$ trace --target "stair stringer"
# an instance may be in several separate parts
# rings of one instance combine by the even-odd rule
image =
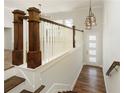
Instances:
[[[4,76],[4,80],[8,80],[7,79],[13,76],[17,76],[21,77],[25,79],[25,80],[26,81],[21,84],[17,86],[8,92],[9,93],[19,93],[24,89],[26,89],[32,92],[33,92],[37,89],[42,85],[42,81],[41,83],[42,80],[41,78],[40,71],[39,70],[35,70],[27,68],[23,68],[23,66],[16,66],[12,68],[5,71],[4,74],[5,72]]]
[[[25,82],[23,90],[24,89],[25,89],[29,91],[33,92],[37,89],[42,85],[42,80],[40,74],[38,70],[34,70],[27,68],[20,67],[16,67],[16,71],[17,71],[16,75],[21,77],[25,78]]]

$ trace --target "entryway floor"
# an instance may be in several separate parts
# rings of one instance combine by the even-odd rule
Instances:
[[[105,84],[104,83],[104,79],[103,75],[102,68],[88,65],[84,65],[82,70],[80,74],[76,84],[74,88],[74,92],[75,91],[78,93],[106,93]]]

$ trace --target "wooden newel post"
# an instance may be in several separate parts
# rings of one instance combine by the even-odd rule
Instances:
[[[14,23],[13,21],[14,25],[14,50],[12,52],[12,64],[15,65],[19,65],[23,64],[23,18],[21,18],[25,16],[25,13],[23,11],[19,10],[15,10],[12,12],[14,15]]]
[[[71,27],[73,28],[73,48],[75,48],[76,47],[75,42],[75,26]]]
[[[42,62],[40,61],[42,61],[41,58],[40,43],[40,38],[39,29],[40,17],[40,13],[39,9],[32,7],[28,9],[29,17],[29,21],[28,19],[29,25],[29,51],[27,55],[27,64],[28,68],[33,68],[33,69],[41,65]]]

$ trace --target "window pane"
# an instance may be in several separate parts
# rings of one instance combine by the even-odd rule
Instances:
[[[96,55],[96,50],[89,50],[89,55]]]
[[[89,40],[94,41],[96,40],[96,36],[92,35],[90,35],[89,38]]]
[[[90,57],[89,60],[89,62],[96,62],[96,57]]]
[[[89,43],[89,48],[96,48],[96,43]]]

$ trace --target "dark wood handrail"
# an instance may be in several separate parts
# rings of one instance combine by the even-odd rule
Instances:
[[[46,22],[54,24],[60,26],[71,29],[74,30],[72,29],[74,28],[70,27],[67,26],[56,22],[45,18],[40,17],[40,20]],[[30,17],[28,16],[24,16],[23,19],[28,19]],[[83,30],[75,29],[76,31],[85,32]]]
[[[118,61],[114,61],[108,70],[106,74],[108,76],[109,76],[111,71],[117,66],[120,66],[120,62]]]
[[[40,18],[40,20],[50,23],[64,27],[71,29],[72,29],[72,28],[62,24],[56,22],[45,18]]]
[[[64,27],[71,29],[72,29],[74,28],[70,27],[67,26],[56,22],[45,18],[40,18],[40,20],[50,23]],[[76,29],[74,30],[79,31],[83,32],[83,30]]]

